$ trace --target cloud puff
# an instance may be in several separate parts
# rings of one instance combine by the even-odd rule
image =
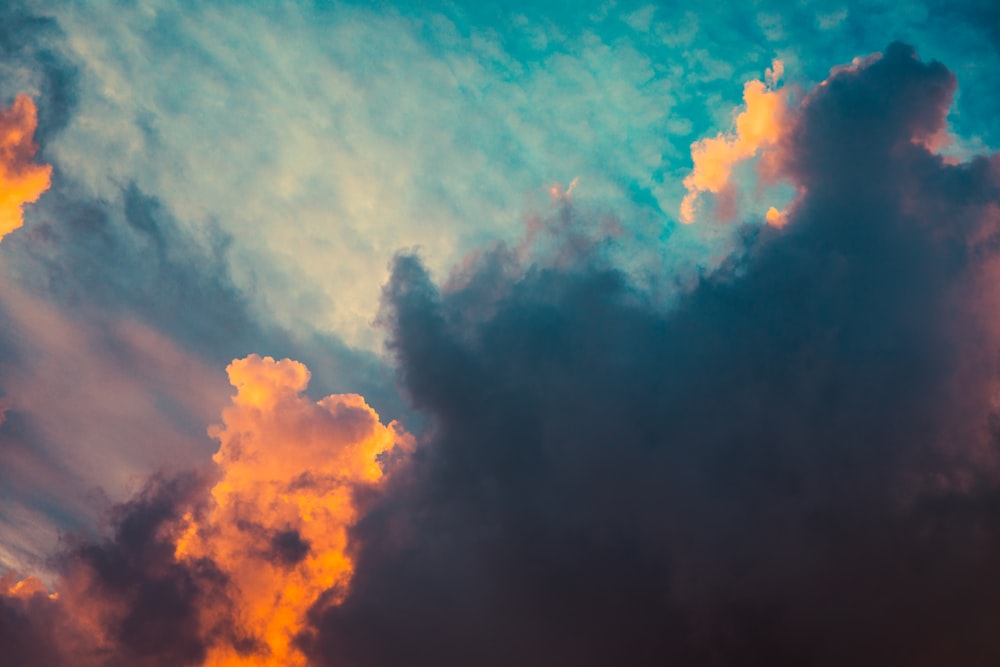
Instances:
[[[357,395],[328,396],[315,404],[301,395],[308,383],[309,371],[301,363],[252,355],[229,365],[230,382],[238,389],[231,406],[223,410],[223,424],[210,430],[221,445],[214,458],[221,476],[211,490],[212,506],[202,518],[189,517],[185,531],[178,539],[177,556],[184,562],[206,559],[215,564],[230,582],[230,595],[244,633],[258,644],[247,656],[247,647],[225,643],[212,644],[207,664],[301,665],[305,660],[292,644],[305,625],[305,613],[326,593],[333,603],[343,595],[353,573],[346,530],[357,520],[356,494],[365,487],[374,487],[383,479],[383,459],[409,438],[394,425],[382,426],[378,415]],[[215,608],[202,613],[208,619],[220,614]]]
[[[48,165],[36,165],[33,160],[37,147],[33,140],[37,124],[37,112],[34,102],[25,95],[19,95],[7,109],[0,109],[0,239],[23,225],[23,205],[35,202],[49,187],[52,168]]]
[[[521,264],[518,253],[497,249],[462,267],[463,279],[442,290],[415,256],[399,257],[385,293],[387,323],[405,391],[432,419],[432,428],[407,474],[397,478],[353,532],[360,545],[350,592],[342,604],[317,612],[309,652],[318,665],[655,665],[844,665],[875,661],[885,665],[987,664],[1000,649],[989,613],[1000,601],[992,582],[1000,575],[998,452],[996,448],[996,249],[999,187],[996,156],[952,165],[915,140],[941,129],[955,77],[939,63],[922,63],[908,46],[893,43],[880,58],[837,73],[808,96],[783,142],[789,179],[806,188],[784,228],[745,227],[741,248],[670,310],[663,311],[594,245],[576,253],[576,262]]]
[[[695,221],[696,206],[701,193],[706,192],[722,195],[734,187],[731,178],[734,167],[739,163],[755,157],[761,150],[778,143],[785,129],[787,92],[774,89],[784,70],[783,61],[775,60],[771,68],[766,71],[765,82],[753,80],[745,83],[743,95],[744,110],[736,116],[733,131],[726,133],[719,133],[716,137],[700,140],[690,146],[694,170],[682,181],[688,192],[682,200],[679,212],[680,222],[691,223]],[[726,217],[733,217],[736,212],[732,209]]]

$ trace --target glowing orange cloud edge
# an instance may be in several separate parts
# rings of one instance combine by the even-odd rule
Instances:
[[[295,636],[305,627],[307,611],[326,593],[334,603],[342,599],[354,570],[348,551],[348,528],[359,518],[353,495],[358,488],[381,484],[385,474],[379,459],[398,447],[411,449],[413,440],[394,423],[383,426],[377,413],[357,394],[332,395],[314,403],[303,395],[311,375],[302,363],[253,355],[232,362],[227,369],[231,383],[237,390],[231,405],[223,410],[221,423],[208,431],[221,445],[213,458],[221,475],[211,492],[211,508],[204,517],[189,517],[176,546],[178,559],[210,558],[231,581],[238,624],[261,648],[247,656],[224,642],[211,646],[204,667],[282,665],[292,667],[306,663],[294,645]],[[207,615],[225,613],[221,610],[204,610]]]
[[[736,165],[755,156],[763,149],[777,144],[787,125],[787,105],[785,93],[775,87],[785,70],[782,61],[776,59],[765,74],[765,82],[754,80],[746,82],[743,94],[744,110],[736,116],[734,131],[697,141],[691,145],[693,169],[683,182],[687,192],[680,205],[679,218],[682,223],[689,224],[695,221],[699,196],[705,192],[719,194],[729,189],[732,172]]]
[[[349,528],[360,518],[356,492],[381,486],[387,478],[384,456],[412,451],[414,440],[395,421],[386,425],[359,394],[338,394],[313,401],[304,395],[311,376],[305,364],[254,355],[232,361],[226,370],[236,392],[218,424],[209,428],[209,434],[220,443],[213,460],[218,475],[201,510],[189,512],[168,529],[177,564],[209,562],[225,577],[226,598],[205,600],[197,611],[207,650],[202,667],[304,667],[308,663],[295,644],[296,636],[307,627],[307,612],[320,601],[338,605],[346,594],[355,568],[349,553]],[[85,639],[90,651],[115,651],[105,629],[125,612],[115,600],[105,598],[85,568],[69,572],[58,581],[60,595],[50,594],[44,582],[32,576],[19,581],[11,572],[0,578],[0,599],[26,600],[40,594],[64,604],[73,625],[59,630]],[[219,627],[232,628],[237,635],[215,632]]]
[[[23,94],[17,96],[11,106],[0,111],[0,239],[23,225],[23,208],[25,204],[33,203],[50,187],[52,167],[32,162],[38,147],[34,142],[34,135],[37,128],[37,109],[31,98]]]

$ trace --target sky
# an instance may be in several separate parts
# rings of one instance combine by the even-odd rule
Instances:
[[[671,664],[699,667],[1000,665],[1000,87],[1000,10],[989,0],[734,2],[245,2],[13,0],[0,4],[0,655],[22,667],[332,667]]]

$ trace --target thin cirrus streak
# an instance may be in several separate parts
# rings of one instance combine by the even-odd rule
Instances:
[[[31,98],[21,93],[7,109],[0,109],[0,240],[9,233],[21,227],[23,223],[23,205],[36,201],[50,186],[52,166],[35,164],[33,159],[37,150],[33,137],[37,126],[37,109]]]

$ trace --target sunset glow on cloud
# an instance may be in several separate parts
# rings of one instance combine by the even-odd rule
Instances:
[[[33,140],[37,124],[37,111],[33,100],[24,94],[18,96],[7,109],[0,109],[0,239],[23,225],[23,208],[25,204],[33,203],[49,188],[52,167],[48,165],[37,165],[33,161],[37,147]]]
[[[0,191],[0,663],[5,667],[659,667],[994,665],[1000,648],[992,611],[999,605],[1000,527],[1000,297],[1000,118],[998,13],[983,3],[779,3],[496,3],[280,4],[15,0],[0,7]]]
[[[688,192],[680,204],[680,221],[691,224],[696,219],[698,202],[701,193],[725,194],[727,189],[735,187],[731,180],[733,168],[739,163],[749,159],[778,142],[783,132],[787,130],[786,107],[788,93],[775,87],[784,70],[783,62],[777,59],[766,73],[766,82],[749,81],[744,85],[743,96],[744,109],[736,117],[733,132],[720,132],[714,137],[700,140],[691,145],[691,154],[694,165],[692,172],[682,181]]]
[[[307,611],[326,593],[333,605],[346,594],[353,568],[348,549],[348,530],[358,518],[355,494],[378,484],[383,476],[382,458],[410,441],[394,424],[382,426],[376,413],[357,395],[329,396],[316,403],[304,397],[310,373],[302,363],[252,356],[232,362],[228,369],[230,381],[238,389],[232,404],[223,411],[223,423],[210,430],[221,446],[212,459],[219,468],[220,480],[212,487],[210,504],[203,518],[188,517],[175,553],[182,562],[208,558],[228,580],[235,625],[246,639],[246,645],[234,647],[228,642],[210,642],[205,667],[268,665],[305,665],[305,659],[293,646],[294,638],[305,628]],[[209,618],[229,611],[210,608],[201,612]]]
[[[139,552],[155,548],[159,556],[146,563],[129,563],[147,577],[164,581],[181,575],[183,595],[191,596],[189,642],[196,647],[191,653],[203,667],[306,666],[306,658],[295,646],[298,635],[307,630],[309,610],[340,603],[348,592],[353,568],[348,531],[359,518],[358,497],[371,494],[382,483],[389,458],[412,451],[413,439],[394,423],[386,426],[359,395],[330,395],[315,403],[302,395],[309,382],[309,370],[299,362],[252,356],[231,362],[228,375],[237,392],[222,414],[222,423],[209,429],[220,446],[213,458],[217,479],[211,487],[191,486],[181,495],[166,485],[166,495],[143,508],[156,522],[155,529],[131,547]],[[141,603],[129,591],[118,592],[103,579],[121,575],[105,568],[118,559],[131,557],[126,535],[104,555],[85,546],[74,553],[54,595],[37,576],[19,580],[10,572],[1,581],[0,599],[30,601],[43,594],[60,607],[60,631],[78,639],[58,645],[59,650],[79,651],[80,665],[100,664],[100,653],[123,651],[130,638],[116,638],[116,631]],[[158,502],[177,503],[156,510]],[[180,517],[174,514],[183,507],[189,508]]]

